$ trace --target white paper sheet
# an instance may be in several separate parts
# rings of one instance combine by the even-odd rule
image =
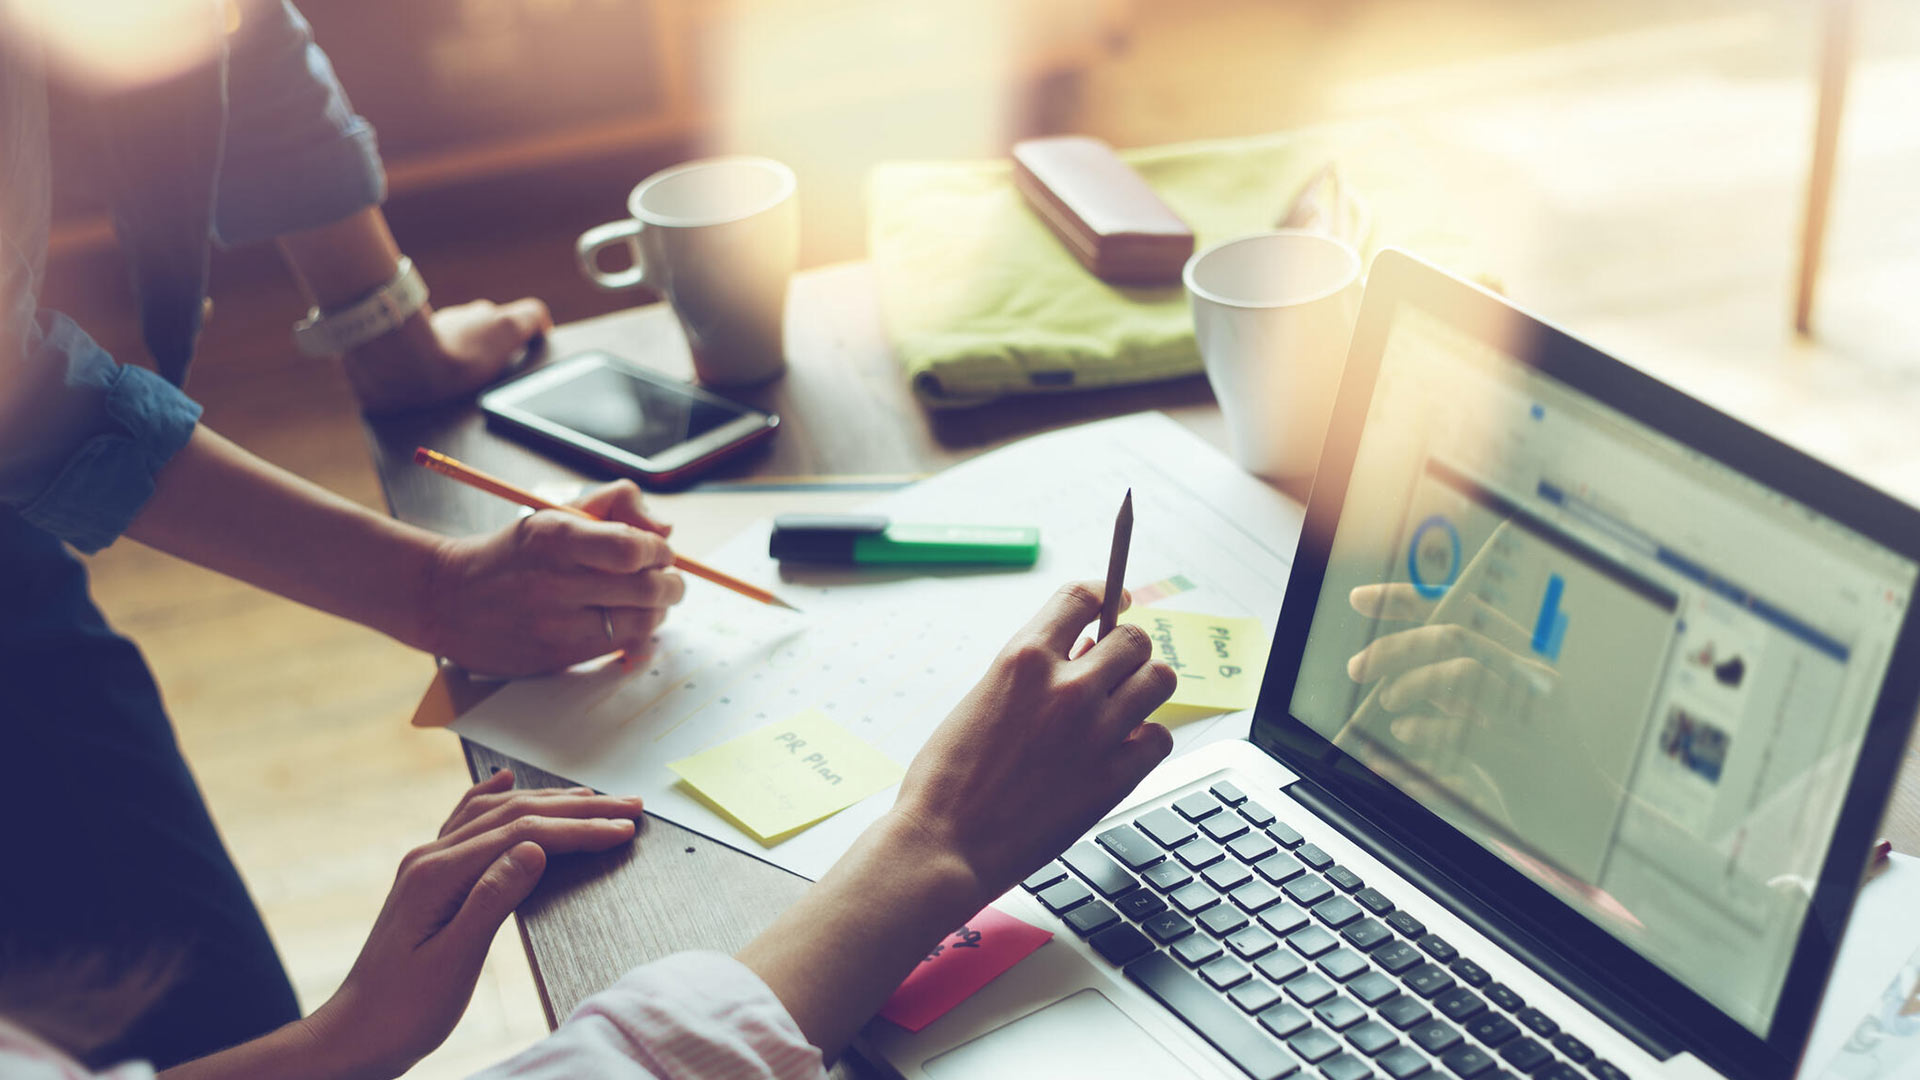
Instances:
[[[697,581],[663,628],[651,660],[628,673],[615,666],[513,682],[460,719],[453,730],[503,753],[602,791],[641,795],[655,814],[811,878],[818,878],[892,802],[897,788],[882,792],[775,846],[764,847],[686,792],[665,765],[770,722],[816,707],[905,766],[1010,637],[1061,582],[1104,578],[1114,516],[1123,493],[1132,487],[1136,518],[1127,582],[1140,585],[1182,573],[1197,587],[1162,601],[1168,607],[1261,619],[1271,634],[1300,528],[1300,508],[1163,414],[1147,413],[1034,437],[963,464],[870,506],[900,521],[1033,525],[1041,528],[1041,557],[1029,571],[789,570],[785,578],[767,554],[768,522],[748,530],[712,556],[714,565],[772,589],[804,610],[800,616],[767,608]],[[1190,721],[1175,728],[1176,753],[1248,731],[1248,712]]]
[[[1883,990],[1920,945],[1920,859],[1894,853],[1889,867],[1862,888],[1848,922],[1808,1045],[1797,1075],[1808,1079],[1827,1075],[1848,1039],[1863,1018],[1873,1009]],[[1920,1077],[1920,1063],[1911,1062],[1901,1075]]]

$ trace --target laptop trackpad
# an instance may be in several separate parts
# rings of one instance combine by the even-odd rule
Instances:
[[[1106,1080],[1165,1080],[1195,1076],[1159,1043],[1096,989],[1087,988],[925,1062],[923,1068],[932,1077],[1099,1076]]]

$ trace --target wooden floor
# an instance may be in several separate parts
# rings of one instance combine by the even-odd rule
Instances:
[[[1812,342],[1788,332],[1792,255],[1813,115],[1813,5],[1743,3],[1542,5],[1509,0],[1387,0],[1329,6],[1256,0],[1143,4],[1137,30],[1059,105],[1083,127],[1124,146],[1259,131],[1331,119],[1391,116],[1466,149],[1450,169],[1487,180],[1484,199],[1462,199],[1461,222],[1490,250],[1511,293],[1559,322],[1911,499],[1920,500],[1920,445],[1910,433],[1920,394],[1920,134],[1909,104],[1920,97],[1920,11],[1894,0],[1872,0],[1844,139],[1826,285]],[[124,542],[92,560],[98,597],[116,624],[144,647],[169,700],[184,746],[309,1008],[326,997],[346,973],[404,850],[430,836],[466,782],[452,738],[404,724],[429,671],[427,659],[371,633]],[[331,369],[292,358],[284,333],[301,305],[270,257],[254,253],[219,261],[214,316],[190,389],[207,405],[207,422],[265,457],[371,506],[381,506],[355,412]],[[541,294],[568,320],[620,304],[579,284],[571,265],[571,235],[615,210],[624,176],[581,171],[520,186],[510,198],[488,187],[393,207],[396,229],[442,300]],[[497,943],[468,1019],[415,1076],[458,1076],[530,1042],[545,1028],[512,930]],[[59,266],[47,294],[122,356],[138,355],[123,289],[93,264]],[[825,198],[812,251],[858,255],[857,205]],[[790,155],[803,178],[847,169],[846,159],[809,163],[804,124],[780,145],[717,146]],[[836,152],[888,157],[890,147],[837,139]]]

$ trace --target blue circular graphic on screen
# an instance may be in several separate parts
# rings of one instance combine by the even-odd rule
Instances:
[[[1410,581],[1417,593],[1426,599],[1438,599],[1456,581],[1461,569],[1462,547],[1457,529],[1444,516],[1434,515],[1424,520],[1415,530],[1407,553],[1407,567]],[[1431,583],[1423,577],[1420,566],[1420,550],[1427,533],[1436,529],[1444,532],[1449,543],[1450,551],[1449,567],[1440,581]]]

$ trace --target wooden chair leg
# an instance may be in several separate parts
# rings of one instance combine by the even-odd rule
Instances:
[[[1857,28],[1858,0],[1819,0],[1825,10],[1819,92],[1813,156],[1801,240],[1794,327],[1802,334],[1811,333],[1811,315],[1822,257],[1841,119]]]

